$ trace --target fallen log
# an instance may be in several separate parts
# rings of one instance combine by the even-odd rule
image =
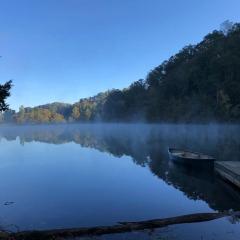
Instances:
[[[131,222],[120,222],[119,224],[110,226],[85,227],[65,229],[58,229],[38,231],[25,231],[13,233],[9,233],[3,232],[0,235],[0,239],[28,240],[43,240],[61,238],[75,237],[88,236],[92,236],[108,234],[121,233],[142,230],[160,228],[175,224],[192,223],[208,221],[228,216],[236,217],[240,217],[240,212],[234,212],[236,213],[228,212],[221,213],[200,213],[180,216],[162,219],[154,219],[145,221]]]

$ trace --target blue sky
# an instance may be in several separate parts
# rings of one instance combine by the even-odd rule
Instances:
[[[218,28],[221,23],[228,19],[235,22],[240,22],[240,0],[127,0],[20,0],[0,0],[0,56],[0,83],[13,78],[14,86],[11,97],[7,100],[11,108],[16,109],[21,105],[32,106],[57,101],[73,103],[84,97],[91,96],[108,89],[127,87],[131,82],[145,77],[150,70],[175,53],[187,44],[199,42],[208,32]]]

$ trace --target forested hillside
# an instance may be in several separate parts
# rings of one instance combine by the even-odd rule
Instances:
[[[178,53],[149,72],[145,79],[137,80],[127,88],[122,90],[113,90],[102,93],[90,98],[82,99],[73,105],[60,103],[49,104],[32,108],[27,108],[21,107],[17,114],[13,111],[7,112],[2,117],[3,121],[11,121],[19,123],[27,123],[25,122],[35,123],[89,121],[140,121],[157,122],[161,121],[176,122],[236,121],[240,121],[240,24],[234,24],[229,27],[218,31],[217,30],[205,36],[199,44],[186,46]]]

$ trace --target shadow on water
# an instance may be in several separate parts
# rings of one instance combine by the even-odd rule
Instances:
[[[83,147],[96,149],[100,151],[109,153],[117,157],[125,156],[130,156],[135,163],[144,167],[148,167],[154,175],[183,192],[190,199],[205,201],[212,209],[220,211],[232,209],[235,210],[240,210],[240,192],[236,189],[223,181],[214,173],[213,168],[205,169],[176,165],[169,161],[167,151],[168,147],[177,147],[205,153],[214,156],[217,160],[232,161],[238,161],[240,154],[240,140],[239,135],[240,131],[240,127],[236,125],[229,126],[221,125],[149,125],[99,124],[91,125],[86,124],[82,125],[37,126],[21,126],[1,127],[0,132],[0,136],[10,141],[19,138],[21,145],[34,141],[55,144],[62,144],[72,142],[79,144]]]

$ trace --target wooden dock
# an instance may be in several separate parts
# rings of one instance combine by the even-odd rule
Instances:
[[[219,174],[225,179],[229,181],[236,186],[240,188],[240,161],[216,161],[215,164],[215,171]]]

